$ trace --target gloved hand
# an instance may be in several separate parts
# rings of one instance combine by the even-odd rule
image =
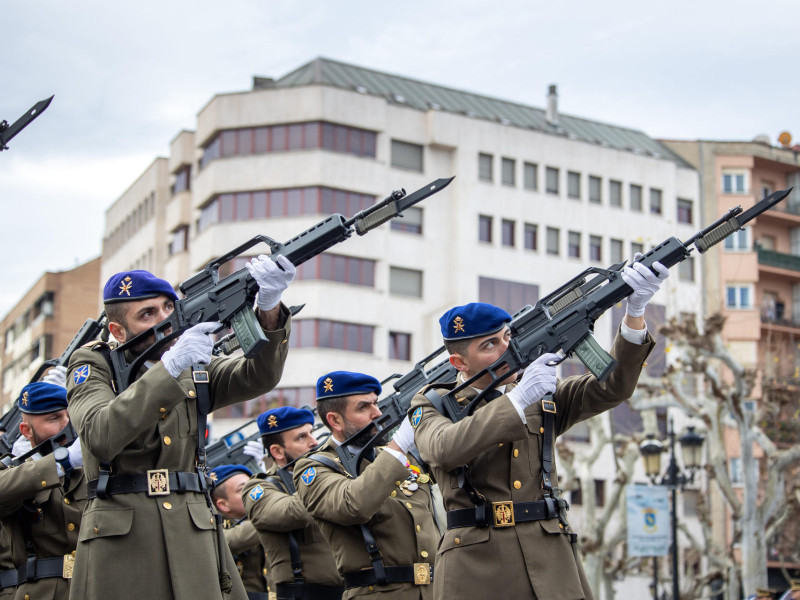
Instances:
[[[82,451],[80,440],[76,438],[74,442],[68,447],[70,465],[71,464],[74,469],[75,468],[83,466]]]
[[[408,418],[404,418],[398,429],[393,435],[392,440],[400,449],[404,454],[410,451],[414,446],[414,430]]]
[[[521,414],[529,406],[549,393],[555,392],[557,380],[556,375],[556,365],[551,366],[546,363],[562,359],[559,355],[554,353],[545,353],[528,366],[517,386],[506,394]]]
[[[294,265],[285,257],[281,255],[274,261],[266,255],[260,255],[244,265],[259,285],[257,300],[257,307],[263,311],[268,311],[276,307],[280,302],[282,293],[294,279],[296,272]]]
[[[12,446],[11,453],[14,457],[18,457],[23,455],[30,451],[32,447],[30,440],[21,435],[17,439]]]
[[[653,262],[653,268],[658,272],[657,276],[650,268],[637,261],[642,257],[642,253],[636,253],[632,264],[623,268],[621,272],[621,277],[634,291],[627,299],[627,314],[633,317],[643,316],[647,304],[660,287],[662,282],[669,277],[669,270],[659,262]]]
[[[164,353],[161,360],[167,370],[173,378],[177,378],[181,372],[195,363],[208,363],[212,355],[214,340],[208,335],[223,326],[219,322],[204,322],[193,326],[182,334],[175,345]]]
[[[249,440],[246,444],[242,449],[242,452],[246,455],[251,457],[259,461],[263,459],[265,452],[262,442],[253,440]]]
[[[42,381],[55,385],[66,388],[66,380],[67,368],[63,366],[54,366],[42,379]]]

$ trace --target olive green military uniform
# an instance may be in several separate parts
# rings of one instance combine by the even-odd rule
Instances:
[[[267,597],[267,575],[264,550],[261,545],[258,533],[250,521],[245,519],[234,524],[228,524],[225,530],[225,537],[234,559],[239,574],[250,599]]]
[[[12,570],[16,568],[11,553],[11,543],[10,538],[4,526],[0,523],[0,573]],[[0,600],[8,600],[14,598],[16,590],[16,585],[8,585],[0,589]]]
[[[473,414],[455,423],[435,409],[421,391],[416,395],[409,410],[415,431],[415,442],[423,459],[429,464],[439,484],[447,511],[475,508],[467,493],[459,487],[455,468],[469,464],[469,477],[477,490],[485,496],[489,504],[502,501],[529,502],[543,499],[541,472],[542,465],[543,421],[542,402],[535,402],[525,410],[526,424],[504,394],[489,403],[481,402]],[[462,600],[491,598],[497,596],[519,600],[536,598],[540,600],[576,600],[593,598],[582,567],[570,544],[571,531],[556,518],[522,522],[510,527],[461,527],[449,529],[443,537],[436,560],[435,594],[437,599],[452,598]],[[576,423],[615,407],[632,395],[643,364],[655,343],[649,335],[642,346],[628,342],[618,335],[610,352],[620,362],[607,380],[600,384],[592,374],[559,380],[554,397],[556,410],[553,440]],[[459,401],[465,404],[477,395],[474,389],[467,387]],[[433,386],[440,395],[446,394],[455,384]],[[557,474],[553,464],[551,485],[557,488]]]
[[[54,456],[50,454],[36,461],[29,460],[18,466],[0,470],[0,518],[10,550],[14,567],[18,569],[26,565],[28,558],[28,551],[26,547],[26,529],[30,526],[30,535],[37,560],[37,572],[42,573],[46,569],[63,574],[71,569],[81,523],[81,514],[86,502],[86,481],[83,469],[77,468],[70,473],[68,485],[64,488],[65,478],[58,475]],[[15,595],[7,596],[19,600],[27,598],[31,600],[44,599],[68,600],[70,592],[70,579],[54,576],[21,583],[17,586]]]
[[[434,519],[428,474],[424,475],[411,492],[408,488],[409,469],[388,452],[378,451],[374,463],[363,460],[361,473],[354,479],[341,470],[332,468],[309,457],[300,459],[294,470],[294,482],[301,500],[331,546],[339,572],[347,583],[347,574],[374,568],[360,526],[366,524],[376,542],[385,567],[410,567],[422,580],[423,570],[429,577],[440,536]],[[367,596],[397,600],[430,600],[433,596],[432,585],[407,582],[346,588],[344,599]],[[329,439],[317,453],[337,462],[334,441]],[[407,454],[411,464],[419,469],[419,464]]]
[[[312,518],[303,505],[298,495],[289,495],[278,478],[277,467],[273,465],[266,474],[260,473],[251,478],[243,489],[243,501],[250,520],[257,531],[267,556],[267,565],[271,590],[277,591],[278,586],[294,583],[289,535],[293,535],[297,543],[302,565],[303,585],[342,588],[342,583],[330,547]]]
[[[165,496],[149,496],[142,492],[118,494],[89,500],[79,538],[72,589],[72,600],[140,600],[143,596],[165,600],[189,600],[223,598],[219,583],[216,526],[203,492],[171,493]],[[98,478],[101,461],[112,461],[112,477],[121,475],[144,476],[148,470],[163,469],[173,472],[194,473],[198,440],[197,391],[189,368],[173,379],[160,361],[151,366],[127,389],[115,397],[110,367],[95,343],[92,348],[81,348],[73,355],[67,380],[69,412],[81,438],[86,475],[90,482]],[[211,410],[253,398],[274,388],[280,379],[287,353],[290,319],[287,309],[281,306],[283,329],[265,332],[269,342],[255,358],[212,358],[208,366]],[[245,600],[246,594],[227,547],[221,556],[225,571],[232,576],[233,590],[226,598]],[[83,383],[75,383],[75,371],[82,380],[85,375]]]

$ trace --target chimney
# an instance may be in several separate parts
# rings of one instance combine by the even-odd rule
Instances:
[[[558,102],[557,87],[555,84],[550,84],[547,99],[546,119],[549,124],[554,125],[558,125],[559,118],[558,117],[558,111],[557,100]]]

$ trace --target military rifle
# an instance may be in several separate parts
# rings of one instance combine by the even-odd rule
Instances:
[[[44,100],[38,102],[22,116],[11,125],[5,120],[0,121],[0,152],[8,149],[6,144],[37,117],[48,107],[54,96],[52,96]]]
[[[256,459],[244,453],[244,449],[248,442],[260,440],[261,435],[254,418],[218,440],[206,448],[206,462],[210,471],[221,465],[230,464],[241,464],[247,466],[255,473],[261,471]]]
[[[402,189],[393,192],[382,201],[348,219],[339,214],[331,215],[283,244],[265,235],[258,235],[219,258],[207,264],[202,271],[180,284],[179,288],[185,297],[176,302],[174,311],[166,319],[112,350],[110,356],[118,394],[130,386],[142,365],[169,342],[197,323],[219,321],[226,327],[232,328],[245,357],[253,358],[268,341],[257,319],[253,307],[259,286],[245,267],[221,280],[218,267],[260,243],[270,246],[272,260],[283,254],[295,267],[350,237],[354,231],[360,236],[393,218],[402,215],[403,211],[444,188],[452,181],[452,177],[439,179],[408,195]],[[149,347],[129,363],[125,351],[155,339]]]
[[[596,341],[592,335],[595,321],[607,310],[634,292],[619,275],[626,262],[622,262],[605,269],[591,267],[536,303],[533,307],[525,306],[509,324],[511,336],[508,348],[501,358],[459,385],[442,397],[443,413],[455,422],[471,414],[482,399],[512,374],[524,369],[542,354],[562,351],[564,355],[555,363],[560,363],[574,353],[594,376],[600,381],[607,379],[617,363]],[[651,269],[656,260],[668,269],[688,258],[694,248],[703,253],[788,196],[792,188],[773,193],[744,212],[740,205],[730,210],[719,219],[683,242],[674,237],[670,237],[647,252],[637,261]],[[488,374],[491,382],[468,404],[462,407],[456,399],[460,392]]]

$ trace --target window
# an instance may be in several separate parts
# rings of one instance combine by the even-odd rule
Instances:
[[[394,360],[411,360],[411,334],[407,333],[393,332],[389,332],[389,359]]]
[[[514,187],[515,185],[515,160],[513,159],[503,157],[501,160],[501,180],[503,185]]]
[[[610,260],[612,264],[615,264],[623,261],[623,241],[616,239],[610,239]]]
[[[391,142],[391,166],[421,172],[423,171],[423,147],[420,145],[392,139]]]
[[[492,166],[493,160],[493,155],[481,153],[479,153],[479,181],[492,182],[493,180],[493,170]]]
[[[653,188],[650,188],[650,214],[662,214],[662,190]]]
[[[581,235],[579,232],[570,231],[568,234],[568,257],[580,258],[580,251]]]
[[[605,506],[605,480],[594,480],[595,492],[595,507],[601,507]]]
[[[390,267],[390,293],[407,296],[422,297],[422,271],[415,270],[397,267]]]
[[[600,204],[602,201],[601,193],[602,179],[599,177],[593,176],[589,176],[589,203],[595,203]]]
[[[729,459],[729,464],[730,480],[732,484],[740,485],[743,484],[743,474],[741,458],[737,457],[733,457]]]
[[[580,480],[576,479],[574,481],[574,489],[571,490],[570,495],[570,505],[578,506],[582,504],[582,491],[580,483]]]
[[[642,187],[638,185],[632,184],[630,186],[630,209],[633,211],[642,212]]]
[[[567,194],[569,198],[580,199],[581,195],[580,186],[580,174],[576,172],[572,172],[568,172],[568,177],[567,181],[568,185]]]
[[[290,348],[317,347],[368,353],[373,353],[373,337],[374,327],[366,325],[347,323],[322,319],[299,319],[292,322],[292,335],[290,339]]]
[[[479,241],[491,243],[492,241],[492,217],[490,216],[479,215]]]
[[[552,255],[559,255],[559,247],[560,243],[559,236],[560,233],[558,228],[547,227],[546,234],[546,243],[547,245],[546,250],[547,254]]]
[[[512,314],[526,304],[534,304],[539,298],[539,289],[537,285],[485,277],[479,277],[479,301],[489,303],[504,309]]]
[[[283,406],[289,406],[300,407],[313,405],[316,399],[316,388],[312,386],[305,387],[289,387],[274,389],[267,393],[250,400],[233,404],[216,410],[214,414],[215,418],[255,418],[267,410]]]
[[[692,224],[693,220],[693,201],[679,198],[677,201],[677,219],[678,223]]]
[[[528,250],[537,250],[537,225],[533,224],[525,223],[524,228],[524,248]]]
[[[373,260],[333,254],[327,252],[310,259],[297,267],[296,280],[323,280],[370,287],[374,287],[374,279],[375,261]]]
[[[590,260],[598,262],[602,260],[602,240],[600,236],[590,235],[589,240]]]
[[[398,231],[420,235],[422,232],[422,221],[423,209],[418,207],[409,207],[403,211],[402,216],[393,218],[390,223],[391,230]]]
[[[736,231],[725,238],[724,245],[725,252],[748,252],[751,250],[750,233],[750,227],[737,231]]]
[[[528,190],[534,190],[538,189],[538,164],[525,162],[523,167],[524,183],[524,188]]]
[[[609,206],[621,208],[622,206],[622,183],[614,180],[609,180]]]
[[[546,167],[546,189],[547,193],[555,194],[559,194],[559,169],[552,167]]]
[[[190,190],[190,177],[191,169],[190,165],[182,165],[175,173],[175,181],[172,187],[172,195],[175,195],[181,192]],[[146,207],[150,214],[150,203],[146,202]]]
[[[723,193],[730,194],[745,194],[747,190],[746,171],[742,170],[736,170],[726,169],[723,170],[722,181]]]
[[[189,225],[182,225],[173,232],[169,246],[169,256],[172,256],[188,249],[188,239]]]
[[[726,307],[730,309],[752,309],[752,294],[751,285],[747,284],[730,284],[726,286]]]
[[[502,245],[514,247],[515,243],[515,235],[514,237],[515,229],[515,221],[503,219],[501,225],[501,241]]]
[[[679,263],[678,274],[679,272],[679,280],[683,281],[692,282],[695,280],[694,273],[694,257],[690,257]]]

